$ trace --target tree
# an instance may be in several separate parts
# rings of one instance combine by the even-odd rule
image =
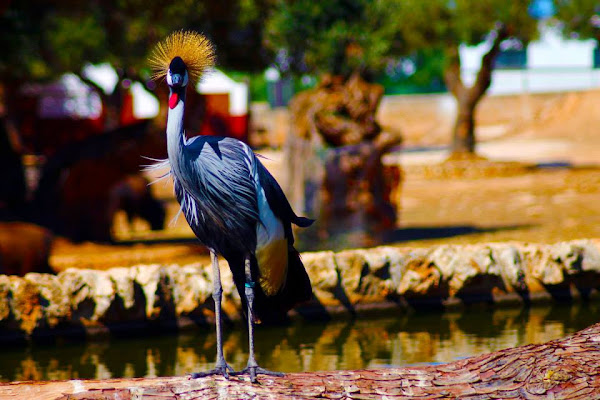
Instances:
[[[448,89],[456,99],[458,106],[452,149],[455,156],[471,155],[475,152],[474,115],[476,107],[490,85],[494,59],[499,52],[501,42],[511,36],[519,39],[525,44],[537,33],[537,22],[527,14],[530,0],[505,1],[501,0],[433,0],[429,1],[413,0],[329,0],[318,2],[307,0],[284,1],[279,2],[267,24],[266,45],[275,51],[285,52],[292,70],[339,74],[347,74],[351,71],[379,71],[390,59],[417,54],[425,50],[441,52],[444,63],[444,81]],[[475,45],[489,40],[489,49],[483,58],[475,83],[469,87],[461,80],[459,50],[460,44]]]
[[[113,94],[107,94],[81,74],[82,67],[89,63],[109,62],[117,69],[121,80],[128,79],[148,83],[147,58],[149,52],[157,42],[173,30],[190,29],[201,31],[215,42],[220,65],[249,70],[262,68],[266,63],[264,58],[255,56],[261,53],[263,18],[271,4],[270,0],[223,0],[216,2],[205,0],[180,0],[167,2],[159,0],[133,0],[83,1],[19,0],[0,6],[0,23],[2,31],[0,38],[3,54],[0,60],[0,85],[11,90],[25,82],[51,79],[66,72],[72,72],[97,89],[108,108],[120,108],[121,84]]]
[[[596,0],[556,0],[556,15],[562,26],[564,33],[569,36],[575,35],[583,39],[595,39],[600,46],[600,3]]]
[[[58,2],[39,0],[10,1],[8,6],[0,15],[5,31],[2,36],[7,55],[0,60],[1,83],[10,91],[15,91],[23,83],[50,80],[66,72],[75,73],[87,83],[95,87],[113,120],[121,105],[121,84],[117,85],[113,93],[107,94],[93,82],[82,75],[82,68],[88,63],[109,62],[119,71],[120,79],[144,80],[140,74],[145,66],[147,54],[154,44],[171,30],[183,25],[188,12],[183,1],[163,5],[158,1],[127,0],[123,1]]]
[[[290,71],[304,73],[329,73],[348,76],[352,72],[358,70],[364,71],[382,69],[393,48],[395,20],[387,8],[389,1],[349,0],[325,0],[316,2],[311,0],[298,0],[294,1],[279,1],[266,23],[265,45],[280,56],[276,59],[282,72]]]
[[[251,69],[261,64],[261,58],[253,56],[260,52],[261,35],[252,33],[261,29],[262,10],[270,4],[268,0],[222,0],[215,2],[208,0],[115,0],[99,1],[10,0],[0,5],[0,45],[2,49],[0,60],[0,125],[4,123],[2,109],[6,108],[9,120],[18,120],[21,115],[29,116],[34,111],[29,107],[16,109],[14,98],[23,84],[52,80],[66,72],[76,74],[103,98],[105,134],[78,140],[67,128],[66,141],[72,142],[47,152],[53,154],[44,165],[28,217],[76,240],[105,240],[110,238],[110,228],[115,210],[115,190],[129,185],[129,175],[138,175],[142,155],[157,158],[165,157],[164,129],[167,107],[161,108],[161,114],[150,124],[143,122],[124,127],[120,125],[126,91],[133,80],[145,83],[166,105],[167,85],[153,85],[147,65],[147,56],[157,42],[174,30],[191,29],[203,32],[215,42],[221,65],[238,65]],[[113,93],[107,93],[84,75],[82,69],[87,63],[109,62],[117,71],[119,79]],[[0,178],[11,178],[8,174],[21,166],[0,170]],[[160,216],[159,209],[152,208],[152,217]],[[40,147],[31,150],[45,151]]]
[[[494,61],[499,52],[502,41],[510,37],[518,38],[525,46],[537,33],[537,22],[527,14],[530,0],[505,1],[501,0],[435,0],[424,2],[417,0],[399,0],[393,1],[398,30],[397,35],[398,39],[397,43],[407,54],[424,48],[437,48],[443,55],[445,64],[444,71],[444,81],[447,88],[457,101],[458,109],[453,132],[452,157],[459,158],[472,156],[475,151],[474,116],[477,105],[490,86]],[[459,50],[460,44],[473,45],[479,44],[485,41],[489,42],[489,48],[481,62],[481,67],[472,86],[467,86],[462,80],[460,72],[461,68]]]
[[[367,246],[377,242],[384,233],[395,226],[397,216],[389,195],[396,183],[391,174],[385,174],[382,156],[401,140],[397,132],[383,131],[377,121],[376,112],[384,92],[383,86],[364,82],[369,72],[382,70],[393,51],[395,21],[387,8],[389,1],[351,0],[279,0],[266,24],[266,44],[276,55],[275,62],[283,73],[312,73],[321,75],[319,84],[315,88],[298,94],[289,102],[292,126],[285,148],[289,171],[287,193],[294,205],[318,221],[314,227],[299,237],[299,241],[314,245],[327,238],[329,243],[348,246]]]

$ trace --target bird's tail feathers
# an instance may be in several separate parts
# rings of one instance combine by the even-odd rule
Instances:
[[[292,222],[296,225],[300,227],[305,228],[311,226],[315,221],[314,219],[310,219],[305,217],[300,217],[296,216],[294,220]]]
[[[293,246],[289,246],[288,259],[288,269],[285,284],[278,295],[282,297],[282,302],[284,303],[288,310],[301,303],[309,301],[312,297],[312,286],[309,277],[303,264],[299,253]]]
[[[272,296],[268,296],[264,293],[259,285],[255,285],[255,297],[253,310],[255,322],[266,324],[279,324],[287,320],[287,312],[299,304],[308,301],[312,298],[312,289],[310,280],[299,255],[298,251],[292,246],[290,246],[288,256],[288,269],[285,283],[279,292]],[[247,305],[245,298],[244,290],[245,278],[243,272],[234,275],[234,280],[242,301],[243,310],[245,315]],[[252,265],[253,275],[258,273],[258,265],[255,257],[253,255],[252,260]]]

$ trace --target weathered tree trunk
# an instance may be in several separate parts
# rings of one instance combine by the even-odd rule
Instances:
[[[383,94],[383,87],[367,83],[357,73],[346,80],[340,77],[324,77],[317,88],[297,94],[290,104],[292,119],[292,133],[289,137],[286,146],[288,165],[288,194],[296,210],[318,220],[312,229],[299,234],[300,242],[311,247],[327,239],[330,246],[349,247],[371,246],[381,241],[379,237],[396,226],[397,213],[389,194],[399,186],[399,173],[385,170],[382,160],[383,155],[402,140],[396,132],[384,132],[376,120],[376,112]]]
[[[457,118],[455,123],[453,139],[452,150],[455,153],[475,153],[474,116],[475,106],[461,98],[458,98],[458,111]]]
[[[493,69],[493,62],[500,50],[500,43],[509,36],[506,27],[502,27],[496,31],[496,36],[490,50],[486,53],[482,59],[481,66],[474,84],[470,87],[465,86],[460,75],[460,60],[457,47],[447,49],[447,54],[448,64],[444,73],[444,80],[448,89],[455,98],[457,102],[458,110],[453,132],[452,153],[451,158],[455,159],[470,158],[474,155],[476,142],[475,135],[475,113],[476,107],[483,96],[491,84],[491,77]]]
[[[596,324],[571,336],[543,344],[533,344],[504,350],[440,365],[353,371],[338,371],[288,374],[280,378],[259,376],[259,384],[250,384],[247,378],[235,378],[229,379],[210,377],[191,380],[186,377],[171,377],[146,379],[78,380],[47,382],[24,382],[0,383],[0,398],[71,399],[135,399],[139,398],[174,399],[189,399],[193,398],[214,399],[227,398],[288,399],[340,398],[371,399],[391,398],[398,399],[557,399],[583,400],[600,399],[600,324]]]

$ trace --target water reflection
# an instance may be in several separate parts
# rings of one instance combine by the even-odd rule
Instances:
[[[572,306],[558,306],[542,308],[498,310],[470,309],[462,313],[430,313],[319,324],[298,323],[284,328],[265,328],[258,330],[257,345],[259,363],[269,369],[287,372],[313,370],[355,369],[374,367],[444,362],[518,345],[543,342],[561,337],[599,321],[598,304],[581,304]],[[124,339],[82,344],[68,343],[51,345],[35,345],[25,348],[3,349],[0,365],[0,380],[38,380],[84,378],[147,377],[185,374],[210,368],[214,359],[216,339],[212,332],[200,331],[176,336],[168,336]],[[224,348],[229,362],[237,369],[244,367],[247,359],[246,331],[236,328],[225,337]]]

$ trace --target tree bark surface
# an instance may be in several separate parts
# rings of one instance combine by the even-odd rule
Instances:
[[[251,384],[246,377],[229,379],[210,377],[191,380],[185,377],[146,378],[101,380],[78,380],[47,382],[14,382],[0,384],[0,399],[151,399],[219,399],[223,398],[282,399],[311,399],[322,398],[345,399],[456,399],[600,399],[600,323],[567,337],[542,344],[534,344],[518,347],[438,365],[370,370],[291,373],[280,378],[259,376],[259,384]]]

